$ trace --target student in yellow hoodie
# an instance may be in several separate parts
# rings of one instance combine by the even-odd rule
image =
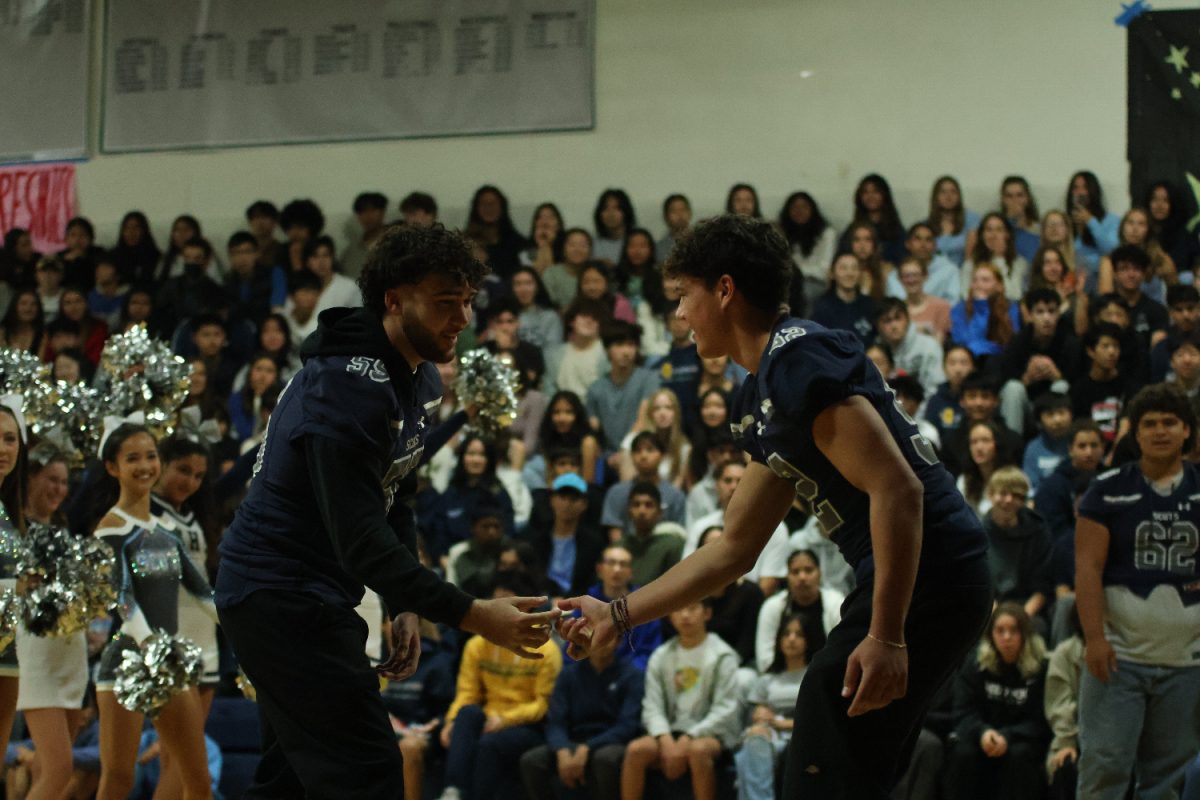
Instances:
[[[519,759],[526,751],[544,743],[543,723],[557,676],[562,666],[561,651],[553,641],[548,641],[536,650],[543,658],[529,661],[476,635],[465,646],[458,677],[456,696],[446,715],[446,723],[441,733],[441,743],[447,750],[444,791],[440,800],[506,800],[520,796]],[[526,596],[532,588],[529,578],[522,573],[501,573],[497,574],[493,597]]]

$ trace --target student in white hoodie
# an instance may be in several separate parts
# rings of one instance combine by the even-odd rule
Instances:
[[[792,552],[788,559],[787,591],[779,592],[765,600],[759,611],[756,641],[756,665],[760,673],[765,673],[774,659],[776,637],[783,616],[798,613],[819,621],[822,632],[826,634],[840,621],[840,608],[846,596],[834,589],[822,587],[821,567],[817,556],[812,550],[802,549]],[[808,650],[810,657],[824,644],[824,636],[808,641]]]

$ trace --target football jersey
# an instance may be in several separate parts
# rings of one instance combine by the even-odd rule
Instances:
[[[817,520],[823,535],[835,542],[860,581],[873,572],[869,497],[846,479],[814,444],[813,425],[818,415],[832,404],[855,395],[864,397],[879,414],[903,456],[924,487],[923,532],[919,571],[941,570],[984,558],[987,548],[986,537],[974,512],[969,508],[932,447],[898,403],[856,336],[847,332],[827,329],[815,322],[784,317],[774,326],[756,375],[749,376],[734,401],[731,427],[736,440],[754,461],[768,466],[775,474],[795,483],[796,491]]]
[[[1080,501],[1079,516],[1103,525],[1109,532],[1108,552],[1103,577],[1106,606],[1106,635],[1118,657],[1140,663],[1168,666],[1200,665],[1200,573],[1197,568],[1197,551],[1200,546],[1200,476],[1195,465],[1184,461],[1182,479],[1170,494],[1164,495],[1149,484],[1136,461],[1099,475]]]
[[[401,399],[383,360],[366,356],[329,355],[309,358],[281,394],[267,426],[247,495],[221,542],[221,568],[218,575],[217,602],[222,607],[236,602],[258,588],[298,589],[342,605],[357,606],[363,594],[363,586],[345,573],[323,524],[301,440],[305,435],[316,434],[371,455],[386,468],[380,479],[389,511],[401,480],[419,465],[432,418],[441,403],[441,382],[435,365],[424,361],[411,376],[413,396]]]

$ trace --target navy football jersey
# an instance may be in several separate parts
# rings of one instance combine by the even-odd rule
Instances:
[[[987,541],[977,517],[967,505],[933,449],[898,403],[855,335],[796,318],[783,318],[774,326],[757,374],[749,376],[734,400],[731,426],[736,440],[754,461],[768,466],[777,475],[795,483],[797,493],[816,518],[823,534],[836,544],[861,581],[873,571],[869,497],[846,480],[815,445],[812,432],[814,419],[830,405],[854,395],[865,397],[877,411],[924,488],[924,526],[920,570],[957,565],[986,555]]]
[[[258,588],[276,587],[308,591],[329,600],[357,605],[364,589],[343,570],[321,518],[301,441],[306,434],[317,434],[370,455],[386,468],[380,479],[389,511],[401,480],[419,465],[431,418],[441,403],[441,382],[435,364],[422,362],[412,377],[416,403],[401,402],[383,360],[364,356],[329,355],[309,358],[282,393],[271,416],[256,461],[249,491],[223,538],[217,596],[218,606],[231,605]]]
[[[1078,515],[1106,526],[1110,536],[1107,560],[1103,577],[1104,585],[1123,585],[1138,596],[1146,599],[1156,587],[1165,584],[1177,589],[1185,606],[1200,603],[1200,573],[1197,568],[1197,551],[1200,546],[1200,477],[1194,464],[1185,461],[1181,482],[1170,495],[1164,496],[1149,485],[1136,461],[1098,476],[1081,500]]]

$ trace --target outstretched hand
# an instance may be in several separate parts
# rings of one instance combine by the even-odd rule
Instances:
[[[892,701],[903,697],[907,691],[908,665],[907,650],[886,644],[867,637],[857,646],[848,659],[842,694],[846,698],[853,698],[847,714],[852,717],[885,707]]]
[[[412,676],[418,667],[421,650],[419,627],[419,619],[416,614],[409,612],[402,612],[393,619],[391,627],[390,652],[388,659],[376,667],[377,672],[389,680],[398,681],[404,680]]]
[[[609,604],[587,595],[565,599],[558,601],[558,608],[565,614],[574,611],[580,611],[579,617],[563,617],[558,621],[557,629],[561,637],[568,642],[567,655],[576,660],[580,660],[588,658],[594,646],[600,646],[616,640],[617,634],[613,625]]]
[[[504,597],[487,600],[475,600],[463,620],[462,629],[481,635],[486,639],[528,659],[540,659],[544,656],[536,650],[549,640],[552,624],[563,614],[560,609],[530,613],[534,609],[546,603],[548,598],[544,597]]]

